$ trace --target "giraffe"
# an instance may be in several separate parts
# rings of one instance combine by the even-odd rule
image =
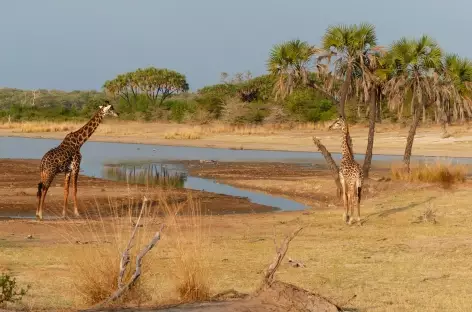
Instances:
[[[43,157],[40,164],[40,181],[38,184],[38,190],[37,195],[38,203],[36,213],[36,217],[42,221],[43,217],[42,213],[44,205],[44,201],[49,188],[55,176],[59,173],[65,173],[64,194],[64,203],[62,215],[65,218],[69,191],[69,185],[72,179],[74,207],[74,214],[77,218],[79,216],[77,204],[77,181],[82,157],[80,152],[80,148],[95,131],[105,116],[109,115],[117,117],[118,115],[109,101],[105,100],[106,106],[100,106],[98,111],[94,115],[85,125],[76,131],[68,133],[60,145],[48,151]]]
[[[340,116],[338,117],[329,128],[329,130],[341,129],[342,133],[342,144],[341,148],[342,152],[342,157],[339,172],[340,181],[342,185],[344,206],[345,211],[343,215],[343,220],[349,224],[352,224],[354,216],[354,211],[353,200],[356,199],[357,213],[357,221],[360,225],[360,206],[363,176],[363,172],[361,167],[354,159],[354,154],[352,148],[352,141],[349,132],[348,125],[344,117]]]

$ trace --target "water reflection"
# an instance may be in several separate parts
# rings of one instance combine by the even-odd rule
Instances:
[[[187,173],[183,171],[157,163],[149,163],[145,164],[129,164],[105,165],[102,170],[102,176],[106,179],[117,181],[123,181],[132,184],[140,184],[153,187],[154,186],[183,188],[187,179]]]

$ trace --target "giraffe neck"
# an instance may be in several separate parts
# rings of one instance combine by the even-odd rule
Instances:
[[[352,148],[352,142],[347,125],[343,130],[342,150],[342,159],[345,160],[354,160],[354,156]]]
[[[62,144],[66,146],[71,146],[80,149],[80,148],[96,130],[100,124],[104,116],[100,110],[86,123],[86,124],[76,131],[71,133],[67,135]]]

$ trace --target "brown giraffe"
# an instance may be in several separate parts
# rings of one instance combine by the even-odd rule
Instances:
[[[74,207],[74,212],[75,216],[79,216],[77,204],[77,181],[80,168],[81,157],[80,148],[95,131],[105,116],[109,115],[117,117],[118,115],[111,104],[107,101],[105,101],[107,105],[98,107],[99,109],[90,120],[82,127],[76,131],[68,134],[59,146],[48,151],[42,158],[40,166],[40,181],[38,185],[38,193],[37,191],[38,204],[36,212],[36,217],[42,220],[43,216],[42,213],[44,205],[44,201],[49,188],[55,176],[59,173],[65,173],[64,196],[63,217],[66,217],[66,210],[69,192],[69,184],[72,177]]]
[[[357,221],[360,225],[360,206],[363,176],[363,172],[361,167],[354,159],[354,154],[352,148],[352,141],[350,136],[347,121],[340,115],[329,128],[329,130],[340,129],[342,130],[342,157],[339,171],[339,175],[343,190],[343,198],[345,211],[343,215],[344,221],[350,224],[352,224],[354,213],[353,199],[356,199],[357,213]]]

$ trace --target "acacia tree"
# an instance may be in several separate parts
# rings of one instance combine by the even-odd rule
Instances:
[[[389,55],[393,68],[392,78],[387,82],[386,89],[389,99],[389,105],[391,109],[396,109],[401,113],[405,104],[405,100],[406,96],[411,94],[411,104],[412,121],[408,135],[403,160],[405,170],[410,171],[410,161],[413,143],[416,132],[421,116],[421,111],[427,106],[432,104],[436,98],[434,91],[435,84],[433,77],[434,74],[439,75],[442,71],[442,52],[438,44],[430,37],[425,35],[416,40],[412,39],[402,38],[392,44]]]
[[[338,25],[329,27],[322,39],[322,45],[324,50],[332,52],[336,58],[334,62],[336,72],[343,81],[340,91],[339,110],[340,115],[345,116],[345,104],[347,100],[354,70],[356,65],[363,63],[365,53],[376,45],[376,35],[374,26],[367,23],[363,23],[358,25]],[[357,66],[362,70],[364,68]]]
[[[154,104],[161,105],[165,100],[173,95],[188,91],[189,87],[185,76],[175,71],[167,69],[162,69],[151,67],[143,69],[139,68],[136,71],[118,75],[115,79],[105,82],[104,87],[106,91],[125,100],[131,108],[134,105],[139,94],[145,94],[150,101]]]

